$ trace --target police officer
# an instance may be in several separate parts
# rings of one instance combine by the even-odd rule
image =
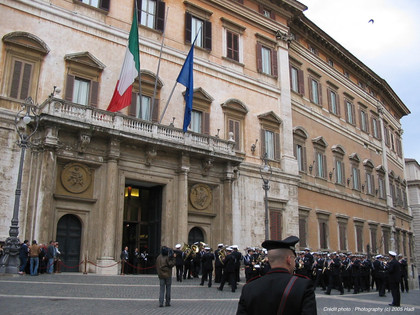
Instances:
[[[295,266],[295,245],[300,239],[295,236],[291,236],[281,241],[269,240],[263,241],[262,246],[268,250],[268,260],[271,266],[271,270],[265,275],[249,282],[243,287],[240,299],[238,304],[237,315],[244,314],[282,314],[286,315],[293,314],[317,314],[316,301],[312,281],[305,277],[293,275],[293,271]]]

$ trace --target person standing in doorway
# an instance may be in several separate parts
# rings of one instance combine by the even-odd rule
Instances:
[[[124,246],[126,247],[122,250],[120,257],[121,261],[121,275],[127,274],[128,272],[128,261],[129,257],[128,246]]]
[[[159,307],[163,307],[163,303],[166,298],[165,306],[170,306],[171,296],[172,271],[172,269],[175,265],[176,261],[176,255],[173,250],[165,246],[162,246],[160,255],[156,258],[156,268],[158,276],[160,283]]]

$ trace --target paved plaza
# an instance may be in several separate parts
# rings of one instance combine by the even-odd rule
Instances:
[[[158,302],[159,288],[157,275],[149,275],[99,276],[92,274],[84,275],[80,273],[63,273],[50,275],[43,274],[38,276],[0,275],[0,314],[4,315],[15,314],[59,315],[64,314],[148,314],[192,314],[196,315],[215,314],[235,314],[243,282],[239,285],[238,290],[233,294],[227,285],[222,293],[215,287],[199,286],[199,279],[184,280],[181,284],[173,278],[171,307],[158,308]],[[387,292],[387,297],[379,297],[377,292],[363,293],[356,295],[348,293],[342,296],[334,289],[329,297],[320,290],[316,290],[318,314],[381,314],[385,313],[398,314],[420,314],[420,298],[419,289],[402,294],[402,307],[398,309],[391,309],[388,305],[392,300],[391,294]]]

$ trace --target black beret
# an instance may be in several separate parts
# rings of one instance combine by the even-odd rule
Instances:
[[[274,240],[267,240],[262,243],[262,247],[267,249],[267,251],[275,249],[279,249],[284,248],[292,250],[295,254],[295,244],[299,242],[299,238],[295,236],[290,236],[285,239],[280,241]]]

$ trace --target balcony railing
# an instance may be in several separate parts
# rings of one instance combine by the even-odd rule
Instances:
[[[162,125],[116,113],[106,111],[92,107],[77,104],[54,98],[41,109],[42,114],[60,118],[77,123],[87,124],[121,132],[157,140],[163,141],[171,145],[183,145],[224,155],[235,156],[233,135],[231,135],[229,140],[224,140],[216,137],[190,132],[184,133],[183,130],[169,126]]]

